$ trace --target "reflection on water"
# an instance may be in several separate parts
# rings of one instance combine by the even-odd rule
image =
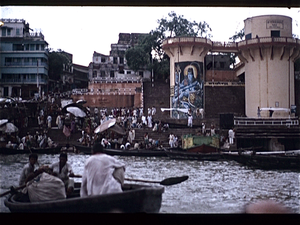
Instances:
[[[127,157],[115,156],[126,164],[126,177],[159,181],[169,177],[186,175],[190,176],[188,180],[179,184],[170,186],[165,186],[162,205],[160,212],[163,213],[238,213],[242,212],[245,205],[250,202],[263,199],[271,199],[282,203],[297,213],[299,213],[299,199],[300,173],[288,171],[273,171],[255,170],[242,166],[235,162],[231,161],[220,161],[216,162],[204,161],[183,161],[152,157],[147,158],[141,157]],[[1,193],[8,191],[10,186],[18,186],[19,175],[23,167],[28,161],[28,154],[24,155],[20,155],[0,156],[0,178],[1,184],[0,189]],[[82,174],[85,160],[90,156],[84,155],[69,154],[68,161],[72,166],[75,174]],[[38,160],[40,165],[48,165],[58,160],[59,155],[40,155]],[[1,198],[0,212],[8,212],[8,210],[4,205],[4,197]],[[75,181],[81,181],[77,177]]]

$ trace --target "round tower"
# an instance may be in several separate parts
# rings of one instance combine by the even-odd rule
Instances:
[[[239,57],[245,64],[245,111],[247,117],[257,117],[257,110],[259,106],[262,109],[261,114],[262,117],[286,117],[290,115],[290,111],[291,105],[295,105],[294,74],[294,62],[299,57],[300,43],[299,39],[292,38],[292,20],[290,17],[278,15],[265,15],[244,19],[245,41],[238,42]],[[269,110],[275,111],[271,116]]]
[[[170,58],[170,108],[180,109],[178,110],[173,110],[171,116],[175,118],[184,118],[188,109],[190,109],[192,113],[196,113],[197,110],[201,110],[203,108],[204,74],[204,59],[207,53],[212,48],[212,42],[206,38],[194,37],[177,37],[173,38],[169,38],[163,41],[163,49]]]

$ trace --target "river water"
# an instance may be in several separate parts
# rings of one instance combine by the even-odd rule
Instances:
[[[126,164],[126,170],[125,174],[127,178],[154,180],[160,181],[166,178],[176,176],[188,175],[189,179],[182,183],[170,186],[165,186],[165,190],[160,213],[187,213],[191,214],[196,213],[239,213],[243,212],[244,206],[249,203],[265,199],[271,199],[283,204],[296,213],[300,213],[300,172],[290,171],[272,171],[248,168],[233,161],[190,161],[172,160],[166,157],[134,157],[114,156],[118,159]],[[1,193],[8,191],[10,186],[18,187],[18,181],[20,173],[23,167],[28,161],[28,154],[22,155],[0,155],[0,179],[1,183],[0,188]],[[71,165],[75,174],[82,174],[85,160],[90,156],[70,153],[68,156],[68,161]],[[58,161],[59,155],[39,155],[38,161],[40,165],[48,165],[54,162]],[[0,198],[0,212],[9,212],[8,208],[5,207],[4,202],[5,197]],[[80,181],[80,178],[76,178],[75,181]]]

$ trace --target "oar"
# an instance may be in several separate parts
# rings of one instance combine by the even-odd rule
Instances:
[[[13,192],[14,191],[25,188],[26,187],[26,183],[25,185],[20,186],[16,188],[11,187],[10,189],[12,190],[5,192],[0,195],[0,197],[2,197]]]
[[[161,185],[168,186],[177,184],[182,182],[188,179],[190,177],[186,176],[182,176],[180,177],[173,177],[167,178],[161,181],[154,181],[138,179],[125,178],[125,180],[132,181],[140,182],[153,183],[159,183]]]
[[[186,176],[182,176],[180,177],[173,177],[167,178],[161,181],[154,181],[138,179],[126,178],[125,179],[125,180],[130,181],[140,182],[153,183],[157,183],[161,185],[168,186],[178,184],[188,179],[190,177]],[[72,177],[83,177],[80,175],[71,175],[73,176],[69,176]]]

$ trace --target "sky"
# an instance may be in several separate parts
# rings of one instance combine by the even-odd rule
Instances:
[[[60,49],[73,55],[73,63],[85,66],[88,66],[92,59],[94,51],[105,55],[109,55],[111,45],[118,42],[119,33],[148,33],[158,27],[158,20],[168,17],[168,13],[174,11],[177,15],[181,15],[186,19],[190,21],[205,22],[212,28],[212,33],[211,41],[229,42],[229,38],[244,27],[244,20],[250,17],[256,16],[273,14],[289,16],[293,19],[293,34],[300,36],[300,8],[277,8],[221,7],[129,7],[121,6],[115,7],[95,6],[91,7],[85,6],[75,6],[69,7],[55,6],[2,6],[1,11],[0,18],[23,19],[28,23],[33,32],[42,32],[50,48],[56,51]]]

